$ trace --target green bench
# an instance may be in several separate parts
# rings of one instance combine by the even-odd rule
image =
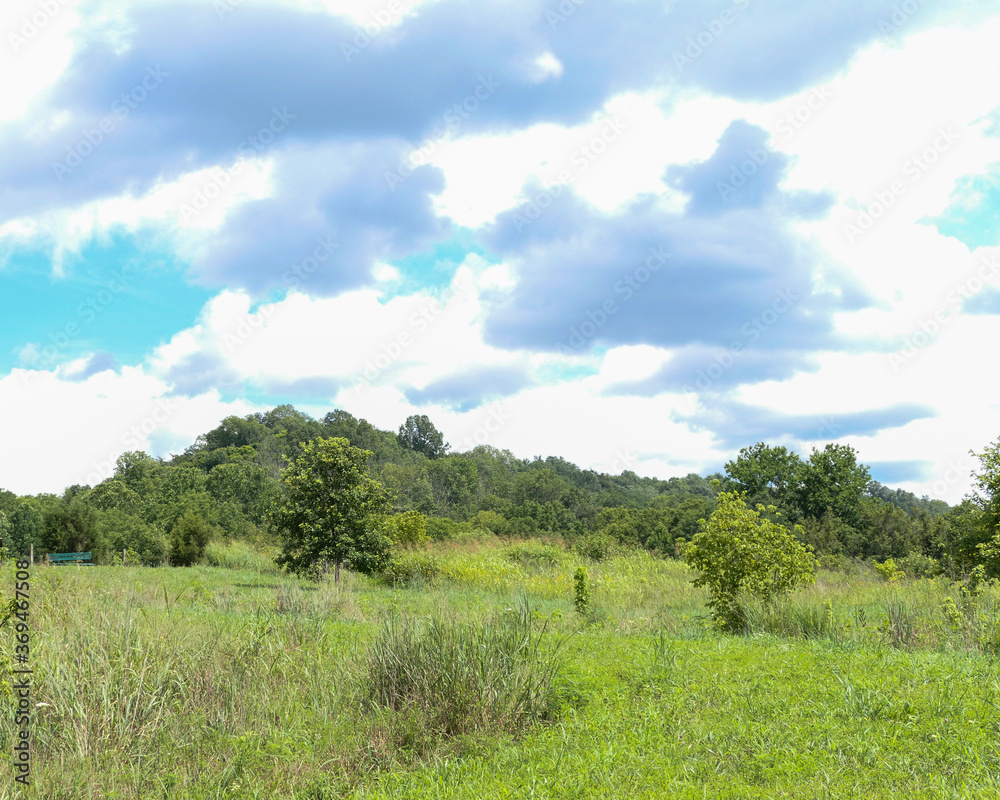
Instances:
[[[92,554],[89,552],[78,553],[49,553],[47,556],[49,562],[55,565],[66,564],[76,564],[86,566],[93,565],[92,560]]]

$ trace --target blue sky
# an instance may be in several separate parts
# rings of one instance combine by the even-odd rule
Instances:
[[[166,457],[227,417],[287,402],[318,415],[339,407],[393,430],[410,414],[428,414],[454,445],[485,443],[525,456],[556,454],[594,469],[666,476],[717,470],[742,447],[763,440],[807,452],[830,441],[852,444],[879,480],[956,503],[970,488],[971,454],[1000,436],[1000,416],[987,349],[1000,330],[1000,94],[997,90],[1000,14],[993,3],[860,0],[827,6],[794,1],[393,0],[44,3],[16,0],[0,14],[0,70],[20,77],[0,85],[0,292],[6,307],[0,334],[0,401],[7,413],[0,487],[30,494],[103,479],[118,453],[139,448]]]

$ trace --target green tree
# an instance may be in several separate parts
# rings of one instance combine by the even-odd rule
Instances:
[[[314,576],[328,564],[334,565],[335,582],[339,582],[341,565],[368,574],[381,570],[388,561],[392,543],[383,530],[383,518],[391,510],[391,493],[379,482],[369,475],[367,463],[373,453],[353,447],[345,438],[321,438],[303,445],[303,453],[283,471],[283,479],[288,491],[288,499],[275,514],[275,523],[284,534],[284,548],[275,562],[299,574]]]
[[[803,469],[799,495],[799,508],[802,516],[820,518],[828,511],[852,527],[859,529],[863,526],[862,500],[870,480],[869,467],[857,462],[857,455],[853,448],[847,445],[827,444],[823,450],[814,449]]]
[[[200,561],[204,555],[212,535],[212,527],[208,524],[197,514],[193,512],[187,512],[177,520],[171,530],[170,539],[170,561],[172,566],[190,566]]]
[[[386,520],[385,527],[386,534],[396,546],[404,548],[418,548],[425,544],[429,541],[426,518],[421,512],[411,510],[391,516]]]
[[[43,542],[50,552],[92,552],[95,561],[103,561],[105,551],[100,526],[100,513],[79,499],[74,499],[68,502],[64,501],[55,504],[46,509],[43,524]]]
[[[975,490],[971,498],[972,503],[977,511],[973,518],[981,541],[976,546],[977,561],[985,566],[987,575],[992,578],[1000,577],[1000,438],[998,441],[986,447],[982,453],[971,453],[980,460],[980,470],[973,473]]]
[[[744,629],[746,623],[745,602],[750,597],[769,603],[797,587],[815,581],[815,556],[782,525],[764,515],[779,515],[777,509],[760,505],[754,510],[748,506],[739,492],[723,492],[718,495],[716,509],[691,541],[682,547],[682,556],[698,573],[693,585],[707,587],[711,595],[709,603],[713,618],[724,630],[736,632]]]
[[[736,460],[725,463],[725,469],[731,488],[746,493],[747,501],[753,504],[775,505],[786,514],[795,514],[798,494],[804,466],[798,455],[782,446],[772,446],[760,442],[752,446],[741,449]]]
[[[430,458],[436,458],[445,455],[450,446],[444,442],[443,435],[436,428],[426,415],[411,415],[399,429],[398,434],[399,442],[403,447],[423,454]]]

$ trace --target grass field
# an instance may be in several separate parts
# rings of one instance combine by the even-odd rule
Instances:
[[[817,584],[774,609],[751,609],[751,634],[724,636],[708,628],[702,591],[693,588],[685,565],[636,553],[592,564],[551,543],[439,545],[430,551],[428,576],[394,588],[348,573],[340,586],[311,584],[278,575],[266,557],[241,546],[212,548],[210,566],[187,569],[34,567],[31,578],[33,695],[33,758],[34,786],[23,792],[5,773],[0,797],[79,798],[699,798],[1000,797],[1000,593],[989,587],[975,598],[940,580],[885,581],[867,570],[821,573]],[[588,571],[592,607],[585,619],[573,610],[573,573],[582,563]],[[15,734],[13,707],[5,700],[0,736],[8,754]],[[8,563],[0,573],[8,597],[14,573]]]

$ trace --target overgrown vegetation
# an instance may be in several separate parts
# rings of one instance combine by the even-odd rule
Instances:
[[[338,585],[278,575],[271,552],[211,544],[206,557],[230,566],[178,569],[131,567],[35,568],[32,573],[33,696],[35,772],[37,797],[335,798],[522,796],[531,785],[549,786],[552,796],[597,797],[686,796],[994,796],[1000,787],[995,707],[1000,701],[1000,587],[984,574],[970,581],[901,577],[889,584],[867,564],[853,561],[844,571],[818,571],[816,583],[768,604],[748,598],[743,636],[718,633],[704,609],[710,593],[691,584],[695,574],[683,562],[628,548],[597,563],[558,539],[544,543],[558,558],[511,558],[519,549],[495,537],[491,542],[439,543],[406,554],[433,559],[439,570],[435,581],[390,585],[347,571]],[[0,746],[9,747],[15,729],[9,709],[0,712]],[[575,614],[581,568],[594,614]],[[0,786],[0,799],[15,797],[10,783]],[[13,588],[5,569],[3,591]]]

